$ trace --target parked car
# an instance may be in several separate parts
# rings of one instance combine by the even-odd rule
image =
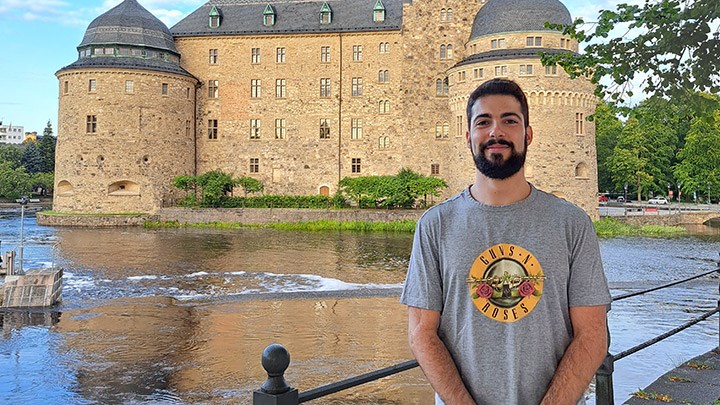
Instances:
[[[648,204],[653,204],[664,205],[668,203],[667,199],[664,197],[655,197],[648,200]]]
[[[608,197],[604,195],[598,195],[598,201],[601,202],[608,202]]]
[[[618,196],[616,201],[620,203],[624,203],[626,201],[624,196]]]

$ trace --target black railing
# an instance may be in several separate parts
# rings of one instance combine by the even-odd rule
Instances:
[[[276,344],[267,347],[262,356],[262,364],[268,375],[268,379],[260,388],[254,392],[253,405],[294,405],[312,400],[405,371],[418,367],[417,360],[412,360],[330,384],[300,393],[295,389],[287,385],[284,379],[284,373],[290,362],[290,356],[286,349],[280,345]],[[720,298],[717,307],[671,330],[615,355],[608,353],[596,374],[596,388],[595,392],[597,405],[614,405],[614,397],[612,376],[615,362],[646,348],[696,324],[705,320],[720,311]],[[716,273],[720,274],[720,266],[716,269],[687,278],[644,290],[620,295],[613,297],[614,302],[656,291]],[[720,332],[720,321],[718,327]]]

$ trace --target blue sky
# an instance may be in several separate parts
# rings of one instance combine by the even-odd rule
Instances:
[[[58,82],[54,75],[57,70],[77,60],[76,46],[80,43],[88,25],[93,19],[121,2],[123,0],[0,0],[0,54],[5,55],[0,66],[0,76],[2,92],[0,98],[0,119],[3,123],[23,126],[26,132],[36,131],[41,134],[49,118],[55,132],[57,128],[57,108]],[[207,0],[138,0],[142,5],[170,27],[203,4]],[[591,2],[584,0],[561,0],[569,9],[573,18],[582,17],[587,21],[594,21],[600,9],[614,9],[619,2],[638,3],[642,0],[598,0]]]

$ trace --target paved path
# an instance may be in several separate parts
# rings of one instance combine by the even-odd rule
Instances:
[[[671,403],[676,404],[711,405],[720,405],[720,347],[712,351],[686,362],[662,376],[642,391],[649,395],[667,396],[665,401],[638,398],[634,397],[624,403],[631,405],[650,405]]]

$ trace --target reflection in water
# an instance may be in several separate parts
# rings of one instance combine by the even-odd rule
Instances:
[[[48,228],[35,225],[32,215],[26,221],[27,268],[49,266],[48,256],[53,242],[61,242],[61,264],[65,269],[64,300],[57,312],[28,313],[14,312],[0,313],[4,333],[0,345],[0,390],[9,401],[21,403],[250,403],[251,394],[266,378],[259,361],[262,351],[269,343],[283,343],[290,351],[292,360],[286,379],[302,391],[410,359],[406,338],[406,310],[396,297],[405,274],[413,235],[400,234],[329,232],[282,232],[259,229],[244,229],[236,231]],[[720,251],[720,232],[676,239],[616,238],[601,241],[603,260],[614,295],[712,269]],[[611,352],[616,353],[673,328],[717,304],[717,279],[707,279],[614,304],[609,319],[612,335]],[[707,321],[618,363],[614,374],[616,401],[624,401],[631,392],[645,386],[669,368],[711,349],[717,342],[717,315]],[[433,404],[432,392],[418,368],[313,402],[320,404]],[[0,221],[0,234],[3,250],[12,249],[19,218],[7,213]]]

